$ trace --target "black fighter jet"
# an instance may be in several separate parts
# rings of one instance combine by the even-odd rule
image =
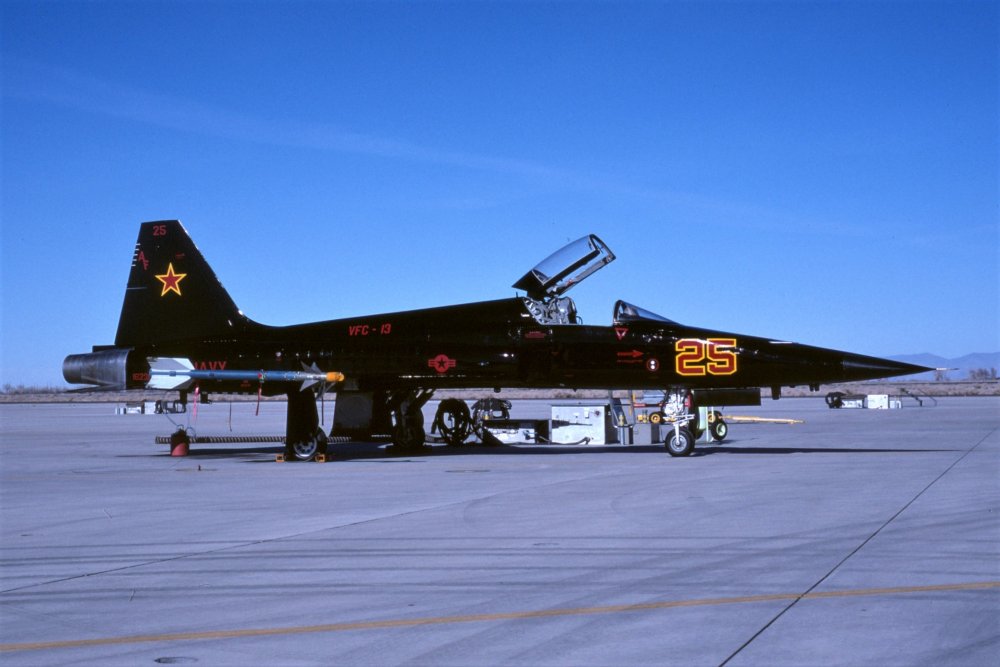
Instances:
[[[179,221],[156,221],[140,225],[115,343],[65,358],[63,372],[68,383],[95,385],[88,390],[159,389],[179,391],[183,403],[192,390],[204,399],[209,392],[287,395],[286,458],[308,460],[326,451],[327,435],[319,425],[316,397],[327,388],[337,393],[332,434],[362,438],[387,433],[399,449],[420,448],[426,438],[421,408],[438,388],[533,388],[666,389],[688,400],[672,417],[673,431],[665,444],[670,455],[689,455],[694,445],[691,409],[696,405],[760,404],[760,387],[769,387],[775,399],[783,386],[806,385],[817,391],[820,384],[914,374],[929,368],[778,340],[685,326],[625,301],[615,303],[611,326],[582,325],[573,302],[565,293],[615,258],[599,237],[590,234],[557,251],[512,285],[525,295],[497,300],[280,327],[257,324],[238,309]],[[463,401],[445,400],[437,419],[450,442],[457,444],[469,436],[469,409]]]

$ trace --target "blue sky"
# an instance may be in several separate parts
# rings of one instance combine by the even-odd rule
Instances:
[[[0,7],[2,63],[2,359],[0,382],[61,383],[62,357],[113,341],[139,222],[180,218],[244,312],[268,324],[285,324],[511,296],[511,283],[561,244],[593,231],[603,238],[619,259],[572,292],[587,323],[609,324],[614,300],[621,297],[682,322],[878,355],[929,352],[946,356],[999,350],[998,202],[998,5],[994,2],[588,3],[4,2]]]

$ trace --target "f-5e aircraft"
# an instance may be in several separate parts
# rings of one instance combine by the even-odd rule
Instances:
[[[769,387],[776,399],[782,387],[807,385],[815,391],[821,384],[905,375],[931,370],[921,366],[767,338],[686,326],[621,300],[615,303],[611,326],[582,325],[573,300],[564,295],[575,285],[616,258],[597,235],[584,236],[548,257],[513,284],[524,296],[465,304],[278,327],[249,320],[237,307],[179,221],[155,221],[140,226],[114,345],[95,346],[92,352],[67,356],[62,369],[68,383],[94,385],[87,390],[160,389],[179,391],[183,402],[195,388],[204,399],[208,392],[287,395],[286,458],[308,460],[326,451],[327,435],[318,423],[317,396],[328,387],[337,394],[332,434],[364,438],[375,433],[389,433],[395,446],[405,450],[421,447],[426,441],[422,408],[438,388],[482,388],[666,389],[684,393],[698,405],[759,404],[761,387]],[[665,445],[673,456],[689,455],[695,446],[690,414],[681,409]],[[467,404],[452,400],[442,403],[448,439],[456,444],[469,436]]]

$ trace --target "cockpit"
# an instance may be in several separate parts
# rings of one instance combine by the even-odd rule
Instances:
[[[525,291],[524,303],[528,311],[537,323],[545,325],[581,324],[573,299],[563,295],[570,289],[595,272],[615,260],[615,256],[604,242],[595,235],[591,234],[571,243],[557,251],[538,264],[515,283],[512,287]],[[676,324],[667,318],[619,299],[614,306],[613,321],[618,324],[643,320]]]
[[[678,323],[658,314],[630,303],[620,300],[615,303],[613,319],[614,324],[622,324],[639,321],[652,321],[676,325]]]
[[[557,251],[538,264],[514,284],[513,288],[524,290],[527,294],[523,299],[527,310],[539,324],[580,324],[575,304],[571,298],[563,296],[568,290],[599,269],[614,261],[615,257],[605,243],[592,233],[575,241]]]

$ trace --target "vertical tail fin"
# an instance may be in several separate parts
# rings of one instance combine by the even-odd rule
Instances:
[[[119,347],[174,341],[231,336],[245,331],[252,324],[239,310],[179,221],[142,222],[136,244],[115,343]]]

